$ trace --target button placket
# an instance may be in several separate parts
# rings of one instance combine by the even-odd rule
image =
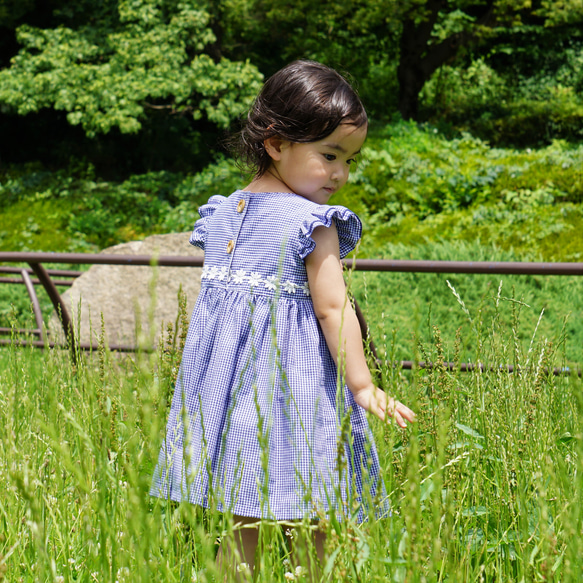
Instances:
[[[228,266],[229,272],[229,279],[230,277],[231,267],[234,255],[233,251],[235,250],[237,242],[244,218],[245,218],[248,206],[249,193],[242,193],[241,197],[237,204],[236,209],[235,209],[238,216],[239,223],[237,231],[234,238],[230,240],[227,244],[226,252],[229,256]]]

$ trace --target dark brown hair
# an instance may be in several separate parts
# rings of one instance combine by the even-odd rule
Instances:
[[[360,127],[368,123],[366,112],[356,92],[345,78],[333,69],[313,61],[299,60],[291,63],[269,78],[251,107],[240,133],[231,139],[231,150],[247,168],[255,172],[257,177],[264,175],[271,163],[271,159],[264,147],[264,141],[270,137],[277,136],[285,140],[302,143],[313,142],[323,139],[329,135],[342,123],[348,123]]]

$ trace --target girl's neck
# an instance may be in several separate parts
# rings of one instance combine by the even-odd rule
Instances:
[[[243,188],[244,191],[253,192],[279,192],[294,193],[279,176],[275,168],[272,165],[263,175],[254,179],[247,187]]]

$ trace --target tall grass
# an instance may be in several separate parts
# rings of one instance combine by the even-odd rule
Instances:
[[[498,289],[475,305],[460,298],[470,317],[463,336],[442,332],[440,318],[432,318],[431,338],[411,340],[410,353],[437,364],[433,369],[406,373],[385,364],[378,373],[384,387],[418,412],[418,423],[407,432],[371,419],[392,511],[391,516],[361,522],[322,519],[319,526],[327,532],[327,559],[322,567],[323,581],[469,582],[536,581],[580,581],[583,574],[583,438],[583,393],[581,380],[574,376],[553,376],[547,370],[562,363],[561,353],[540,334],[540,327],[523,322],[524,305]],[[180,352],[183,324],[168,330],[160,352],[119,359],[103,347],[72,365],[67,352],[45,352],[12,346],[0,351],[0,506],[0,579],[17,582],[216,581],[215,554],[217,540],[227,541],[241,529],[229,517],[155,499],[148,495]],[[262,523],[257,582],[306,580],[305,570],[297,569],[285,533],[300,537],[303,529]],[[463,345],[473,347],[472,361],[515,364],[521,370],[511,375],[499,369],[463,373],[440,366],[445,359],[459,362]],[[395,350],[392,331],[385,322],[384,340],[376,342],[389,359]],[[317,559],[310,544],[299,556],[302,567]],[[525,346],[520,338],[527,334],[533,340]],[[468,318],[453,294],[452,303]],[[306,520],[305,531],[314,526]]]

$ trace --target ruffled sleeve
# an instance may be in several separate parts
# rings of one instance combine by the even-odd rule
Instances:
[[[199,247],[204,250],[206,242],[208,229],[208,224],[215,211],[227,198],[221,195],[215,195],[209,198],[208,203],[199,207],[199,214],[201,218],[195,222],[194,229],[188,241],[193,245]]]
[[[313,251],[315,247],[315,243],[312,238],[312,234],[315,228],[321,226],[330,227],[333,219],[336,224],[339,239],[340,257],[343,258],[354,249],[361,237],[362,231],[362,224],[358,216],[348,209],[342,206],[331,206],[323,205],[315,208],[304,220],[300,228],[300,232],[298,250],[299,256],[303,259]]]

